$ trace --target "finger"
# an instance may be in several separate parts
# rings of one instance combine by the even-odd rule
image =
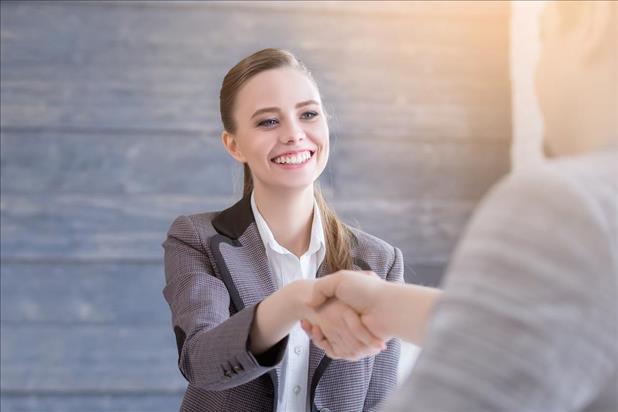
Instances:
[[[334,274],[328,275],[316,281],[313,286],[313,292],[308,304],[311,307],[318,307],[331,297],[335,296],[336,290],[339,283],[339,278],[335,272]]]
[[[343,338],[339,333],[334,333],[332,339],[327,339],[332,348],[333,355],[337,359],[346,359],[350,357],[349,349],[348,345]]]
[[[326,339],[320,327],[316,325],[313,325],[311,333],[313,338],[314,337],[317,340],[321,340],[319,341]]]
[[[313,333],[318,337],[320,344],[324,345],[323,341],[327,342],[330,354],[329,356],[339,359],[345,356],[346,344],[343,342],[339,332],[338,327],[332,327],[334,325],[326,324],[322,327],[324,328],[314,327]]]
[[[353,335],[365,346],[365,350],[375,351],[376,350],[382,350],[384,346],[385,342],[373,334],[371,332],[362,322],[358,315],[353,310],[345,310],[343,313],[343,319],[346,325]]]
[[[317,346],[324,350],[327,356],[331,358],[332,359],[339,359],[339,357],[332,346],[332,345],[327,339],[323,339],[315,342]]]
[[[355,356],[358,353],[365,350],[366,346],[356,337],[351,329],[347,325],[345,321],[341,321],[340,327],[337,331],[337,339],[332,342],[334,347],[342,357],[344,357],[348,359]]]
[[[346,339],[347,351],[341,354],[348,360],[357,360],[368,356],[372,356],[380,352],[383,348],[383,342],[371,334],[362,323],[357,314],[351,310],[345,310],[342,314],[344,325],[345,334],[342,333]],[[365,336],[366,341],[362,341],[357,334],[361,334]]]
[[[300,323],[301,327],[306,334],[311,338],[313,325],[307,320],[303,319]]]

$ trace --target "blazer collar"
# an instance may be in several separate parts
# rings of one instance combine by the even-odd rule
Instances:
[[[215,229],[219,233],[234,240],[238,239],[255,220],[250,203],[250,195],[247,195],[229,208],[221,212],[218,216],[213,219],[212,224]]]

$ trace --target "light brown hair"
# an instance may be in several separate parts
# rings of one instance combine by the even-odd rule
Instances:
[[[254,76],[264,71],[279,68],[293,68],[302,72],[318,87],[310,72],[303,63],[288,51],[274,48],[268,48],[257,52],[243,59],[228,72],[223,81],[220,93],[220,112],[223,125],[227,133],[234,134],[236,126],[233,116],[235,99],[242,86]],[[352,244],[354,238],[350,230],[337,216],[333,209],[329,207],[319,187],[317,180],[314,184],[314,193],[315,199],[320,209],[326,243],[325,265],[329,272],[345,269],[352,269],[352,258],[350,253]],[[253,181],[251,171],[245,162],[244,170],[243,196],[249,196],[253,189]]]

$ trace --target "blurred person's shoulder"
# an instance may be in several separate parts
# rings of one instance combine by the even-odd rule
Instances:
[[[614,242],[618,226],[616,204],[618,200],[618,148],[614,147],[583,155],[552,159],[543,164],[531,169],[529,173],[523,173],[520,179],[528,182],[528,184],[544,187],[550,190],[549,195],[555,196],[576,197],[581,201],[576,204],[582,206],[580,211],[594,214],[609,228],[614,232]]]
[[[618,230],[617,204],[618,198],[618,150],[612,148],[584,155],[553,159],[529,167],[523,170],[516,170],[500,181],[490,192],[483,203],[493,204],[493,210],[500,207],[512,209],[513,213],[524,214],[530,222],[540,222],[550,214],[564,217],[564,224],[569,225],[579,218],[603,227],[613,244],[617,242]]]
[[[618,242],[618,148],[614,147],[584,155],[561,159],[549,162],[548,167],[553,172],[567,181],[585,198],[590,208],[589,213],[596,213],[603,224],[608,230],[613,242]]]
[[[575,184],[593,192],[600,190],[618,190],[618,146],[609,148],[584,155],[555,159],[547,162],[548,169],[554,173],[561,175],[570,180]]]

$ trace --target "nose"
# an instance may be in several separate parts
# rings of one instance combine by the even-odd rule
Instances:
[[[304,140],[305,136],[305,132],[304,131],[298,122],[292,120],[292,121],[288,122],[287,127],[281,128],[281,132],[280,139],[281,142],[286,144],[298,142]]]

